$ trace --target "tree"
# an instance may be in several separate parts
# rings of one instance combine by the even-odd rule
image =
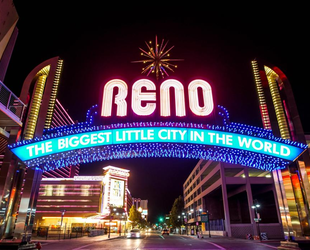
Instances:
[[[135,205],[131,205],[133,206],[131,207],[129,213],[129,217],[128,219],[130,220],[133,227],[137,227],[138,223],[139,225],[142,219],[141,213],[138,211],[137,210]]]
[[[181,226],[183,223],[182,212],[184,208],[184,203],[183,198],[182,196],[178,196],[180,197],[176,198],[174,202],[171,210],[170,219],[170,226],[171,224],[172,228],[176,228],[181,227]]]

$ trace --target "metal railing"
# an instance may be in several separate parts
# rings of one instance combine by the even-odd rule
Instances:
[[[0,81],[0,103],[2,104],[1,106],[3,107],[12,114],[16,116],[20,122],[21,118],[22,120],[23,113],[25,109],[26,105],[9,89]]]

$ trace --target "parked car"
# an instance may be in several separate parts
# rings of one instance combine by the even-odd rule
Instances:
[[[127,234],[127,238],[140,238],[141,237],[141,233],[139,229],[134,229],[130,230],[131,231]]]
[[[169,235],[169,230],[167,229],[163,229],[162,231],[162,235],[166,234]]]

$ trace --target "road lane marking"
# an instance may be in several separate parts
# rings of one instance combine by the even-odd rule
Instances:
[[[217,247],[217,249],[225,250],[227,249],[223,247],[218,245],[215,243],[207,241],[204,241],[216,247]],[[181,238],[185,240],[188,240],[188,237],[183,237],[181,235],[180,239]]]
[[[226,250],[226,248],[224,248],[212,242],[207,241],[208,243],[212,245],[217,247],[222,250]]]

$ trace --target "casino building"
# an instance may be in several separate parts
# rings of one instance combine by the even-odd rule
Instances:
[[[103,167],[103,176],[75,176],[72,178],[42,178],[40,187],[34,226],[37,228],[42,227],[48,227],[49,229],[70,230],[75,230],[75,228],[86,228],[90,227],[97,228],[108,228],[110,223],[110,231],[123,232],[125,228],[129,211],[131,204],[130,193],[128,189],[128,184],[129,170],[124,169],[112,166]]]
[[[16,160],[7,148],[8,144],[14,143],[22,138],[29,140],[36,136],[43,134],[44,129],[66,125],[75,124],[67,112],[56,98],[63,61],[58,57],[52,58],[42,63],[32,70],[24,81],[20,97],[18,97],[8,88],[3,83],[18,33],[16,25],[19,18],[16,10],[13,1],[1,1],[0,6],[0,118],[0,197],[1,201],[0,206],[0,235],[3,236],[6,227],[7,236],[11,234],[13,230],[18,234],[24,231],[25,220],[27,220],[26,224],[32,224],[35,212],[36,202],[36,195],[32,192],[33,186],[39,185],[39,180],[41,180],[41,176],[53,178],[68,177],[73,177],[79,174],[79,165],[44,172],[33,169],[27,169],[19,163]],[[22,190],[23,196],[19,196]]]
[[[298,160],[291,164],[287,168],[270,172],[236,165],[204,160],[199,161],[183,185],[183,189],[187,226],[189,230],[198,226],[205,234],[209,229],[212,233],[244,238],[246,234],[258,235],[263,232],[267,233],[267,237],[275,238],[308,236],[310,232],[309,204],[310,200],[310,171],[309,148]],[[271,130],[274,135],[286,139],[303,143],[309,145],[310,139],[309,135],[305,135],[301,123],[291,87],[287,78],[281,70],[274,66],[268,66],[260,61],[253,60],[252,65],[262,122],[265,129]],[[206,212],[209,217],[209,224],[204,221]]]
[[[306,144],[306,139],[295,101],[292,89],[289,81],[285,74],[277,67],[258,60],[253,60],[252,64],[262,121],[264,128],[271,130],[274,135],[293,141],[297,141]],[[310,235],[310,215],[309,211],[310,197],[310,162],[309,153],[304,153],[298,160],[291,164],[286,168],[282,170],[273,171],[273,177],[275,184],[281,217],[284,231],[286,235],[301,236],[306,235]]]
[[[18,164],[6,146],[7,145],[15,142],[21,138],[25,138],[30,139],[37,135],[43,134],[45,129],[67,125],[74,124],[72,119],[56,97],[62,65],[62,61],[57,56],[40,64],[32,71],[28,75],[24,82],[21,93],[20,98],[16,97],[1,81],[2,86],[0,91],[2,98],[0,106],[1,110],[0,125],[2,132],[0,136],[2,158],[0,176],[0,192],[2,199],[0,217],[1,224],[0,227],[0,232],[6,227],[13,227],[18,215],[19,219],[24,220],[28,215],[23,211],[32,211],[33,216],[28,217],[33,221],[35,211],[36,201],[31,201],[27,198],[22,198],[29,195],[32,199],[36,200],[36,196],[31,194],[33,185],[37,185],[40,183],[42,171],[41,172]],[[79,165],[76,165],[44,172],[42,176],[52,178],[73,177],[79,174]],[[24,196],[19,198],[18,194],[22,189]],[[10,193],[7,185],[17,192]],[[21,223],[20,230],[25,231]],[[18,231],[18,225],[14,232]],[[3,218],[9,218],[7,221]]]
[[[140,198],[132,198],[133,204],[139,212],[141,212],[142,217],[147,221],[148,215],[148,200],[143,200]]]

